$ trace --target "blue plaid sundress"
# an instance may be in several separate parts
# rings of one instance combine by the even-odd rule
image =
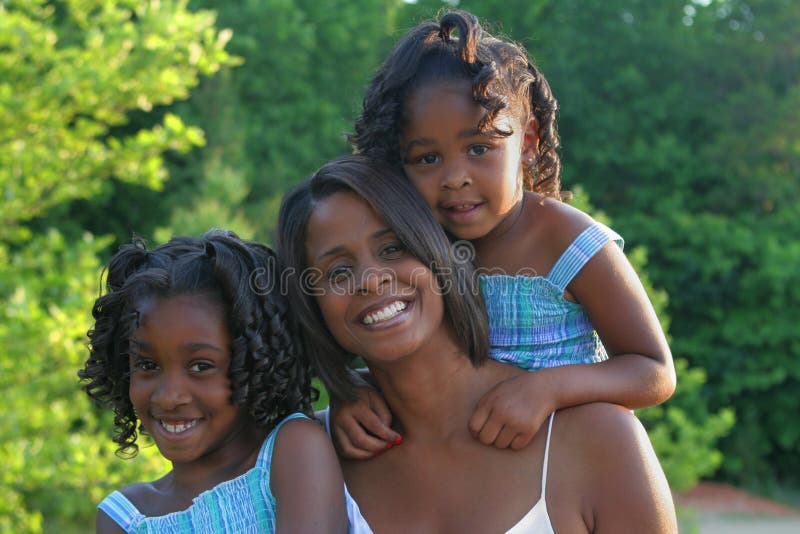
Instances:
[[[566,299],[563,294],[568,284],[590,259],[610,240],[622,248],[625,242],[618,234],[601,223],[596,222],[587,228],[571,243],[546,276],[480,275],[480,281],[487,309],[490,329],[490,357],[499,361],[513,364],[530,371],[569,364],[593,363],[605,360],[608,356],[583,307]]]
[[[276,501],[270,490],[270,472],[274,442],[280,427],[289,420],[308,417],[300,413],[293,413],[285,418],[272,430],[262,446],[255,466],[244,474],[220,484],[196,497],[189,508],[162,516],[146,517],[119,491],[112,492],[98,506],[127,533],[273,533],[276,526]]]

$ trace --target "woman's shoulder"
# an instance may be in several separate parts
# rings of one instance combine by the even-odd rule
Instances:
[[[561,420],[562,424],[576,429],[584,429],[588,431],[605,428],[613,432],[630,432],[641,427],[641,423],[631,410],[619,405],[605,402],[594,402],[579,405],[559,410],[555,416],[556,420]]]
[[[614,465],[622,465],[637,459],[650,461],[647,452],[653,450],[645,429],[637,417],[627,408],[610,403],[596,402],[560,410],[556,413],[553,426],[554,442],[573,462],[589,467],[600,465],[610,468]],[[593,468],[589,471],[599,472]]]
[[[624,407],[603,403],[594,403],[557,411],[553,427],[553,446],[557,447],[552,470],[555,476],[551,502],[578,502],[588,504],[584,518],[588,526],[599,520],[612,532],[632,531],[634,526],[647,525],[647,532],[677,532],[674,508],[668,483],[645,429],[635,415]],[[637,526],[636,531],[646,532]]]

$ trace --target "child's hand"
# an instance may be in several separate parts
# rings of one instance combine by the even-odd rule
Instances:
[[[473,436],[484,444],[503,449],[509,447],[514,450],[520,450],[527,445],[553,410],[554,395],[550,392],[545,381],[537,380],[538,373],[528,373],[498,383],[481,398],[469,422],[469,429]]]
[[[371,458],[402,442],[401,436],[389,427],[392,417],[389,409],[381,395],[373,388],[364,386],[357,389],[357,400],[352,402],[337,402],[332,404],[331,415],[331,428],[338,448],[343,456],[353,459],[366,459]]]

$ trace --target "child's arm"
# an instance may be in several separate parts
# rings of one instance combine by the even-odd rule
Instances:
[[[609,355],[609,360],[597,364],[571,365],[541,370],[514,378],[497,385],[482,398],[469,423],[471,432],[484,443],[517,449],[525,446],[551,412],[556,409],[596,401],[604,401],[622,405],[631,409],[658,404],[669,398],[674,391],[676,382],[671,352],[654,310],[637,275],[621,250],[614,243],[608,243],[593,257],[575,277],[567,289],[586,310]]]
[[[306,420],[293,420],[284,424],[279,432],[274,446],[270,485],[277,502],[277,533],[313,532],[326,533],[347,533],[347,520],[344,493],[344,484],[340,467],[331,443],[326,433],[317,423]]]
[[[331,433],[339,451],[344,457],[352,459],[369,459],[398,444],[402,441],[400,435],[390,428],[392,417],[389,409],[380,393],[376,389],[369,386],[357,387],[357,400],[350,402],[337,401],[331,398],[330,420]]]

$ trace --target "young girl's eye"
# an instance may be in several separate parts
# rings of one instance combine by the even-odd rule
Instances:
[[[490,148],[486,145],[470,145],[466,153],[471,156],[479,156],[485,154]]]
[[[193,362],[189,369],[190,371],[195,372],[201,372],[209,370],[213,368],[214,366],[212,363],[204,361]]]
[[[157,370],[158,366],[154,361],[142,358],[139,358],[134,361],[132,366],[134,371],[139,371],[146,372],[153,371]]]
[[[421,155],[413,160],[416,163],[426,165],[430,165],[438,163],[440,159],[438,155],[433,153],[429,153]]]

